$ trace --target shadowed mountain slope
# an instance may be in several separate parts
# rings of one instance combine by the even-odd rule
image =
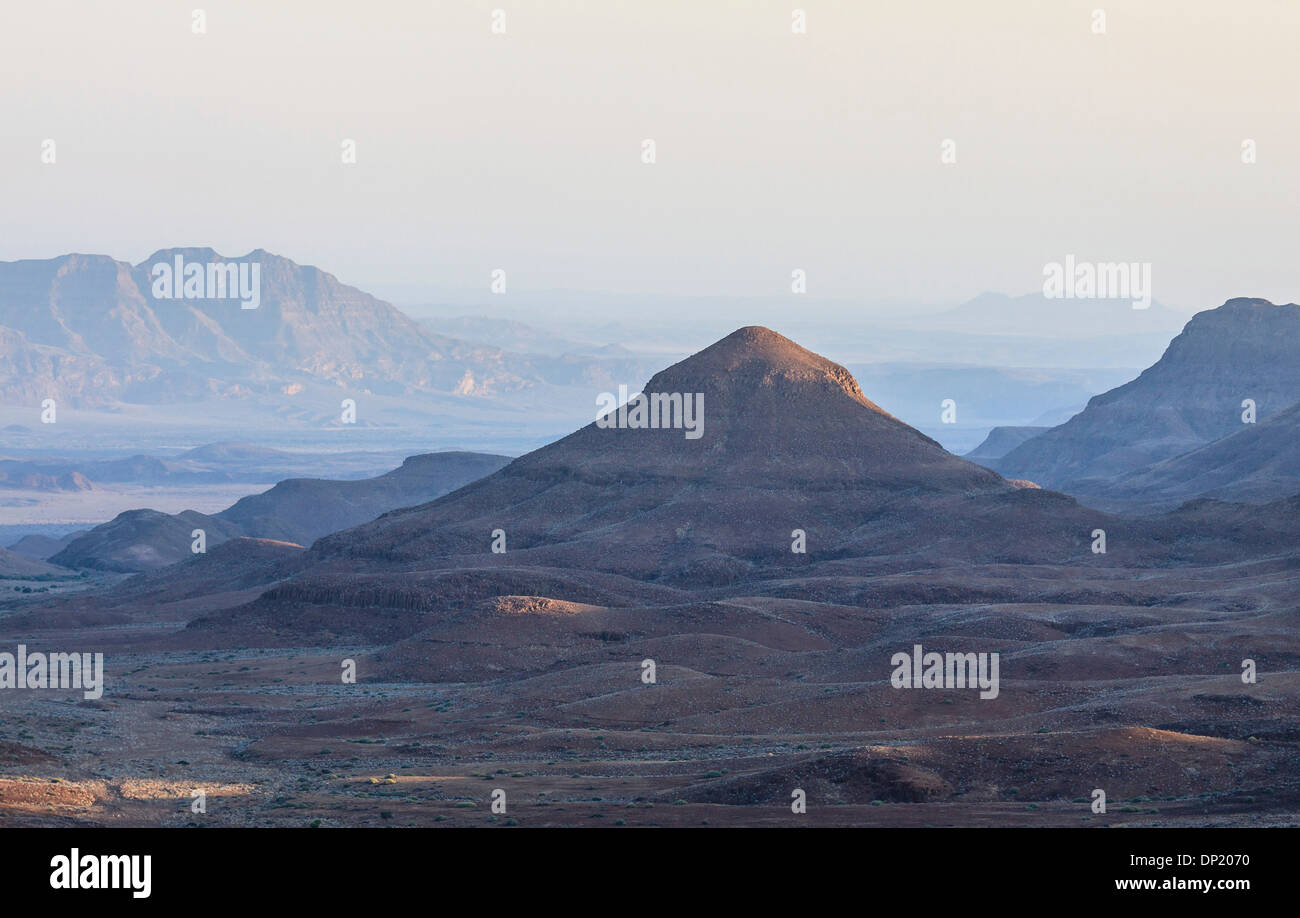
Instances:
[[[1300,392],[1300,306],[1273,304],[1265,300],[1240,298],[1194,316],[1158,362],[1131,382],[1091,399],[1086,409],[1065,423],[1022,444],[990,465],[1005,475],[1080,494],[1104,493],[1107,481],[1199,447],[1242,429],[1243,400],[1253,399],[1260,421],[1294,405]]]
[[[1300,493],[1300,402],[1257,424],[1243,425],[1237,432],[1192,451],[1122,477],[1110,484],[1105,497],[1114,500],[1140,501],[1150,505],[1173,504],[1199,497],[1210,497],[1228,501],[1264,502]]]

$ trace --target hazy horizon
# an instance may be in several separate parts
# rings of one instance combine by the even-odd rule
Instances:
[[[487,290],[492,269],[507,271],[510,292],[721,297],[788,297],[792,269],[807,271],[808,296],[863,310],[874,303],[959,304],[987,290],[1020,295],[1040,288],[1044,264],[1064,258],[1151,263],[1155,300],[1184,313],[1243,295],[1294,302],[1300,274],[1289,245],[1300,131],[1287,54],[1300,9],[1271,3],[1107,3],[1105,34],[1093,34],[1093,2],[1007,2],[992,10],[954,2],[871,10],[818,0],[805,1],[807,33],[794,35],[788,5],[538,2],[507,6],[490,2],[427,4],[379,17],[367,9],[239,2],[206,7],[206,34],[193,34],[191,11],[155,1],[102,9],[61,2],[6,10],[0,49],[19,78],[0,99],[0,154],[8,166],[0,259],[42,258],[78,250],[138,261],[160,247],[202,243],[229,254],[261,247],[329,271],[353,286],[408,303],[456,291]],[[492,10],[506,9],[506,34],[492,34]],[[941,143],[955,140],[956,162],[941,163]],[[640,161],[646,138],[657,144],[654,165]],[[356,163],[341,162],[345,140],[355,141]],[[1241,161],[1245,140],[1256,143],[1257,162]],[[55,140],[55,163],[41,162],[45,140]]]

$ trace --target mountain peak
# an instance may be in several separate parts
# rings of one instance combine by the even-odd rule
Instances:
[[[178,254],[189,262],[220,262],[230,260],[221,255],[213,248],[204,246],[180,246],[160,249],[154,252],[134,267],[138,269],[143,269],[160,262],[170,263]]]
[[[753,325],[740,328],[689,358],[691,362],[714,364],[729,364],[736,366],[743,362],[764,362],[779,366],[811,366],[824,367],[837,365],[804,348],[782,335],[764,326]]]
[[[1275,304],[1267,299],[1252,297],[1235,297],[1226,301],[1220,309],[1230,310],[1257,307],[1280,308],[1290,307],[1294,308],[1296,304]],[[1209,310],[1209,312],[1216,312],[1220,310]]]
[[[662,419],[673,398],[691,409],[693,425],[628,423],[634,412],[627,406],[515,461],[498,472],[436,502],[394,512],[361,527],[327,537],[312,549],[321,557],[345,555],[403,561],[485,551],[481,535],[507,523],[514,548],[532,548],[549,562],[594,564],[595,555],[610,569],[664,573],[725,556],[724,566],[788,550],[791,529],[806,527],[827,545],[846,541],[877,516],[937,501],[962,501],[978,495],[999,499],[1014,489],[997,474],[949,454],[940,445],[867,401],[849,371],[768,329],[749,325],[652,377],[635,403],[644,422],[647,404],[659,404],[653,416]]]
[[[794,389],[810,394],[818,389],[826,396],[845,396],[874,412],[892,418],[888,413],[866,398],[856,380],[846,368],[801,346],[769,328],[755,325],[740,328],[694,355],[656,374],[645,387],[645,392],[681,392],[694,391],[758,395],[764,390],[782,389],[789,394]]]
[[[790,348],[809,353],[790,339],[764,326],[758,325],[743,326],[716,343],[723,344],[729,342],[739,342],[748,347],[767,347]]]

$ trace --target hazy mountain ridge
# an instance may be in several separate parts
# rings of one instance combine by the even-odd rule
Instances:
[[[396,396],[425,394],[501,398],[554,386],[622,381],[641,364],[624,355],[559,358],[518,354],[437,334],[383,301],[343,283],[329,273],[259,249],[237,258],[225,258],[209,248],[162,249],[135,266],[101,255],[67,255],[52,259],[0,262],[0,397],[37,406],[49,396],[70,407],[107,408],[118,402],[161,405],[217,399],[272,400],[276,405],[325,398],[331,389],[343,395],[361,393]],[[260,267],[260,301],[256,309],[243,309],[238,299],[171,299],[154,297],[152,266],[174,265],[177,256],[185,263],[257,263]]]
[[[392,509],[426,501],[486,475],[510,461],[505,457],[474,453],[450,452],[411,456],[400,467],[375,478],[356,480],[286,479],[263,493],[246,497],[219,513],[210,515],[189,511],[171,515],[148,509],[128,511],[74,539],[49,558],[51,563],[73,568],[128,572],[152,570],[190,558],[194,529],[203,529],[208,548],[242,537],[279,541],[306,546],[328,533],[364,522]]]
[[[1264,300],[1239,298],[1195,315],[1156,363],[1131,382],[1092,398],[1085,410],[1063,424],[1033,438],[989,464],[1002,474],[1081,494],[1103,492],[1108,481],[1200,447],[1243,429],[1243,401],[1252,399],[1260,422],[1300,402],[1300,308],[1294,304],[1276,305]]]
[[[993,334],[1032,337],[1060,337],[1065,323],[1073,336],[1104,336],[1124,327],[1134,334],[1164,333],[1173,334],[1187,322],[1187,314],[1169,308],[1155,300],[1146,309],[1134,309],[1132,299],[1101,298],[1088,300],[1052,299],[1039,292],[1016,296],[993,292],[985,292],[953,309],[925,317],[921,322],[936,329],[957,330],[986,335]]]
[[[1046,427],[1024,426],[1000,426],[992,429],[984,441],[976,449],[964,454],[963,458],[977,462],[983,462],[1002,457],[1026,441],[1050,429]]]
[[[274,483],[292,477],[320,477],[338,479],[374,477],[392,469],[404,457],[399,454],[364,451],[325,454],[285,451],[232,441],[205,445],[174,455],[137,454],[119,458],[99,458],[75,459],[66,454],[23,459],[0,457],[0,488],[42,490],[84,490],[107,484],[147,484],[193,485],[231,482]]]

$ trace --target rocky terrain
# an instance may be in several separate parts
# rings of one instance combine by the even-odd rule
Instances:
[[[7,728],[0,757],[0,823],[43,824],[352,826],[1293,825],[1300,821],[1300,518],[1296,495],[1257,506],[1204,499],[1145,517],[1102,513],[1052,490],[1026,487],[949,453],[872,403],[844,369],[763,328],[747,327],[652,378],[645,392],[704,393],[704,424],[698,440],[677,429],[586,427],[447,495],[321,539],[313,547],[235,537],[201,555],[76,597],[11,600],[0,609],[0,644],[103,651],[109,676],[102,699],[49,691],[0,692]],[[1000,685],[992,698],[969,686],[900,688],[894,658],[925,651],[1000,655]],[[807,813],[791,812],[797,790],[806,795]],[[1104,814],[1091,806],[1097,789],[1108,798]]]

